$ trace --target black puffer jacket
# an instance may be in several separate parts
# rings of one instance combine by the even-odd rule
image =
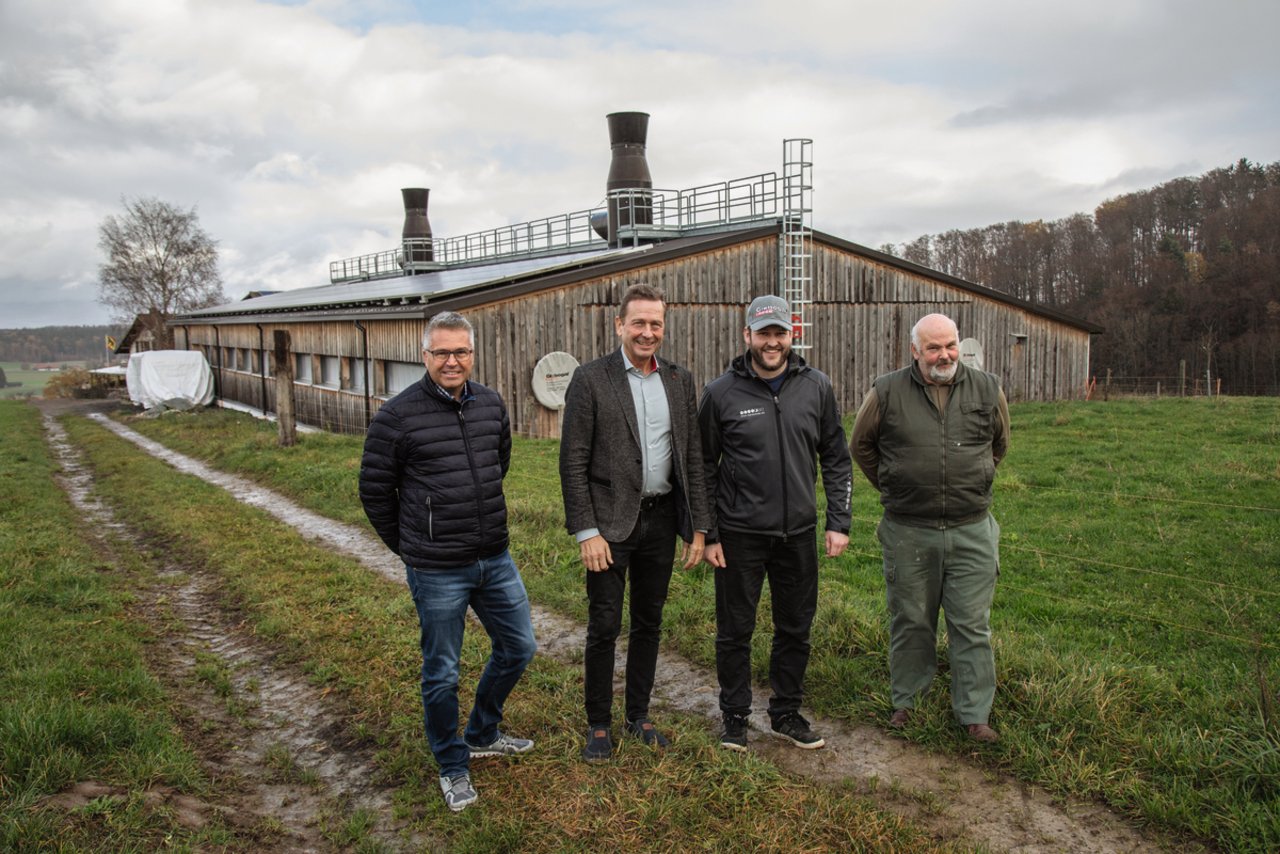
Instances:
[[[408,565],[420,569],[443,569],[461,566],[502,553],[508,546],[507,514],[502,482],[510,464],[511,440],[508,415],[501,397],[493,390],[471,381],[460,403],[426,377],[384,404],[374,417],[367,432],[359,478],[359,494],[366,514],[382,540]]]

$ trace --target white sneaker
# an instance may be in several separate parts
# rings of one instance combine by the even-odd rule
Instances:
[[[440,776],[439,780],[446,804],[451,811],[458,812],[478,800],[478,794],[471,784],[469,772],[451,777]]]

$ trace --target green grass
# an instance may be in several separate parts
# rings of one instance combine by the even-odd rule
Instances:
[[[980,751],[981,760],[1062,794],[1096,797],[1144,822],[1245,852],[1280,848],[1280,537],[1280,402],[1275,399],[1197,398],[1013,406],[1012,448],[998,475],[995,512],[1003,528],[1001,576],[993,616],[1000,684],[992,720],[1005,737],[997,747]],[[837,561],[824,561],[808,685],[811,705],[820,713],[857,721],[883,721],[889,710],[883,585],[874,528],[880,509],[869,485],[855,483],[851,549]],[[175,448],[265,482],[327,516],[364,524],[355,494],[361,438],[305,435],[296,449],[276,449],[274,427],[232,413],[209,412],[133,425]],[[517,440],[508,484],[513,547],[534,601],[581,619],[586,608],[576,548],[562,527],[555,440]],[[697,662],[713,662],[714,614],[711,575],[705,567],[675,576],[666,615],[669,643]],[[907,735],[942,752],[972,753],[950,720],[944,651],[943,671]],[[764,602],[752,655],[757,678],[766,674],[768,602]]]
[[[211,568],[221,575],[228,599],[258,636],[350,708],[349,734],[376,740],[385,782],[395,787],[398,810],[453,851],[593,851],[615,849],[739,851],[744,850],[853,851],[956,850],[929,840],[899,818],[878,811],[853,790],[796,783],[756,756],[741,757],[719,749],[704,719],[673,715],[669,722],[681,748],[658,755],[629,740],[621,744],[616,761],[606,768],[589,767],[579,760],[581,724],[580,670],[539,656],[518,686],[505,711],[511,729],[536,735],[539,749],[516,762],[478,761],[472,771],[484,803],[502,806],[449,815],[440,797],[433,763],[421,734],[416,617],[403,588],[326,549],[306,542],[300,534],[207,484],[173,470],[88,420],[68,419],[68,431],[90,459],[103,492],[118,504],[119,512],[177,562]],[[216,412],[185,419],[167,418],[155,423],[160,434],[175,429],[194,439],[216,424],[206,439],[222,453],[278,457],[277,477],[292,479],[299,495],[341,478],[317,472],[342,439],[306,436],[300,449],[277,453],[268,445],[255,455],[227,437],[239,433],[250,448],[263,440],[257,423]],[[462,703],[466,704],[489,648],[481,632],[469,631],[463,653]],[[358,847],[367,821],[353,815],[331,829],[335,838]],[[275,768],[282,778],[308,784],[298,769],[281,759]],[[219,668],[207,667],[200,675],[213,686],[220,682]],[[341,499],[325,495],[322,506]]]
[[[214,829],[198,835],[177,827],[164,814],[142,807],[142,791],[159,784],[197,792],[204,784],[193,755],[185,748],[167,711],[163,690],[147,670],[143,653],[148,636],[127,612],[139,568],[132,563],[113,564],[81,535],[81,522],[52,478],[56,468],[42,443],[38,410],[16,402],[0,402],[0,435],[5,439],[0,461],[0,703],[0,850],[150,850],[167,844],[180,850],[220,839]],[[100,798],[78,811],[42,807],[42,799],[89,779],[127,792],[120,798]]]
[[[7,383],[22,383],[15,387],[0,388],[0,400],[21,398],[40,395],[46,383],[57,372],[44,371],[22,370],[20,362],[0,362],[0,367],[5,373]]]

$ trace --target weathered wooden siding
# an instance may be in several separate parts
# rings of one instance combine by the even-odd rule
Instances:
[[[810,318],[818,321],[812,361],[833,376],[843,406],[856,405],[876,376],[904,365],[909,359],[910,328],[924,313],[941,312],[955,320],[963,338],[974,337],[984,348],[984,369],[1001,377],[1010,400],[1052,400],[1082,398],[1088,376],[1089,332],[1057,322],[1000,300],[835,248],[819,245],[815,247],[815,305]]]
[[[743,351],[742,327],[745,307],[755,295],[778,292],[777,237],[769,236],[615,274],[604,275],[464,309],[476,328],[475,380],[500,390],[509,405],[513,430],[522,435],[557,436],[560,414],[537,403],[532,390],[532,370],[540,357],[555,350],[566,351],[584,363],[620,346],[612,323],[623,292],[633,283],[646,282],[663,288],[669,305],[663,355],[688,367],[701,385],[723,372],[732,358]],[[854,410],[876,376],[909,362],[909,329],[922,315],[937,311],[955,318],[962,336],[976,338],[985,350],[985,369],[1001,377],[1011,401],[1081,398],[1087,378],[1089,333],[966,288],[894,266],[841,247],[814,242],[813,304],[807,310],[806,360],[831,376],[841,408]],[[189,327],[191,345],[256,348],[263,339],[269,349],[276,327],[290,331],[294,352],[364,359],[364,341],[355,323],[326,321],[264,325],[261,340],[254,324]],[[365,320],[372,371],[372,409],[380,405],[383,361],[420,362],[423,319]],[[299,421],[358,432],[366,426],[364,394],[300,383],[295,386]],[[218,372],[222,396],[261,407],[262,387],[255,376],[225,369]],[[268,409],[274,409],[274,382],[267,382]]]
[[[744,348],[742,330],[745,307],[755,295],[777,291],[777,240],[767,238],[613,276],[600,277],[466,311],[478,330],[476,378],[501,390],[508,399],[516,428],[537,435],[556,435],[559,417],[535,402],[531,381],[533,365],[546,352],[564,349],[584,363],[620,346],[612,324],[623,291],[634,282],[646,281],[662,287],[670,303],[663,355],[689,367],[701,384],[720,374]],[[842,409],[853,410],[877,376],[909,362],[910,327],[924,314],[940,311],[957,320],[962,336],[977,338],[985,349],[985,369],[1001,377],[1011,400],[1076,398],[1083,395],[1088,363],[1089,333],[1035,315],[1007,303],[823,245],[815,246],[814,303],[806,314],[813,346],[805,358],[832,377]],[[1014,333],[1028,336],[1018,347]]]

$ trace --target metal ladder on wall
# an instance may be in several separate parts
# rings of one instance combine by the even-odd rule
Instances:
[[[813,260],[812,255],[812,194],[813,188],[812,139],[784,139],[783,193],[784,205],[779,264],[779,279],[782,297],[791,305],[793,329],[793,350],[808,351],[813,347],[813,329],[807,322],[808,309],[812,301]]]

